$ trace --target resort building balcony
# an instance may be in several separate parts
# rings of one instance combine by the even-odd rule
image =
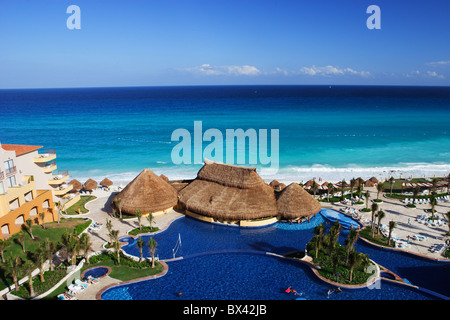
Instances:
[[[64,195],[73,189],[73,185],[65,184],[65,183],[63,184],[57,188],[53,190],[54,195],[60,197]]]
[[[44,149],[42,153],[38,154],[40,155],[32,160],[36,163],[43,163],[51,161],[55,159],[56,158],[56,154],[54,149]]]
[[[52,176],[52,179],[48,180],[48,183],[51,185],[59,185],[66,181],[69,177],[68,171],[66,170],[59,170],[58,173]]]
[[[43,169],[44,173],[50,173],[58,168],[57,167],[55,160],[54,162],[54,160],[52,161],[48,164],[43,167]]]
[[[0,180],[3,180],[5,177],[5,175],[3,171],[0,171]]]
[[[16,166],[13,166],[13,167],[5,169],[6,176],[9,176],[15,174],[17,171]]]

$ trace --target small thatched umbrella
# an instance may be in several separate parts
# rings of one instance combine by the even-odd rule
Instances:
[[[319,202],[311,195],[296,183],[292,183],[282,191],[278,197],[277,201],[277,205],[278,213],[280,218],[289,220],[298,218],[303,217],[311,216],[317,213],[321,210],[321,206]]]
[[[276,180],[272,180],[269,184],[271,187],[276,188],[278,185],[279,187],[280,182],[279,182]]]
[[[92,191],[93,190],[97,188],[98,184],[95,180],[91,179],[89,179],[85,182],[84,186],[84,190]]]
[[[373,178],[368,179],[375,184],[379,183],[379,180],[375,177],[371,177]]]
[[[165,210],[174,207],[177,203],[178,199],[176,190],[168,183],[151,171],[146,168],[118,194],[111,202],[114,207],[114,199],[120,198],[121,211],[130,215],[136,215],[136,210],[140,210],[142,214]]]
[[[160,176],[164,181],[169,182],[169,178],[163,174],[160,175]]]
[[[114,184],[113,183],[113,182],[107,178],[104,178],[100,183],[100,185],[105,187],[109,187]]]
[[[364,184],[365,187],[374,187],[375,185],[375,183],[371,180],[367,180]]]
[[[74,179],[69,182],[68,183],[68,184],[73,186],[73,190],[80,190],[84,187],[83,186],[78,180]]]

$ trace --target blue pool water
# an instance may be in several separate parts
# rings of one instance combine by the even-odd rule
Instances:
[[[299,297],[292,294],[287,294],[284,290],[290,286],[308,300],[382,300],[408,299],[417,300],[433,299],[431,296],[403,286],[384,281],[380,283],[380,289],[369,289],[345,290],[339,294],[332,294],[328,297],[327,292],[331,287],[318,280],[308,267],[299,262],[260,254],[224,253],[200,256],[182,260],[168,262],[169,270],[167,274],[160,278],[113,287],[105,291],[102,295],[102,300],[173,300],[177,299],[196,300],[294,300]],[[177,296],[178,292],[182,292],[181,298]]]
[[[104,267],[94,267],[96,268],[91,268],[85,271],[84,276],[85,277],[91,276],[95,278],[98,278],[103,276],[107,274],[108,273],[108,269]]]
[[[215,270],[218,264],[225,263],[219,260],[235,251],[252,252],[267,252],[282,254],[297,250],[303,250],[313,235],[313,228],[322,222],[328,229],[331,225],[333,220],[329,216],[351,219],[342,215],[337,215],[335,211],[323,210],[307,223],[298,224],[280,223],[260,228],[240,228],[202,222],[188,217],[184,217],[174,221],[168,229],[152,236],[157,242],[157,254],[161,260],[173,258],[173,250],[180,236],[181,246],[174,256],[186,258],[180,261],[169,262],[169,273],[160,280],[151,280],[153,285],[161,289],[157,283],[161,283],[165,288],[173,288],[178,281],[186,282],[184,287],[195,286],[186,279],[176,280],[175,278],[195,271],[197,267],[209,274],[226,273],[222,276],[228,278],[227,272],[232,272],[233,276],[240,271]],[[358,240],[356,246],[357,250],[368,254],[372,260],[396,273],[402,278],[406,278],[413,284],[450,297],[450,263],[437,262],[396,251],[382,249]],[[245,265],[251,261],[257,261],[257,265],[246,265],[251,270],[267,268],[271,264],[277,264],[280,269],[275,274],[285,274],[289,277],[304,278],[310,274],[303,267],[297,264],[292,268],[292,263],[269,257],[263,256],[241,259],[242,255],[233,255],[230,259],[234,264]],[[373,291],[393,291],[383,299],[413,299],[417,293],[411,294],[411,290],[383,281],[382,290],[369,290]],[[139,256],[139,251],[134,238],[128,237],[120,239],[129,243],[122,248],[129,254]],[[342,294],[343,299],[376,299],[376,294],[367,292],[368,289],[358,289],[358,295],[346,297]],[[269,293],[257,293],[258,297],[265,294],[267,299],[281,299],[288,298],[282,295],[270,296],[276,287],[270,285]],[[315,280],[310,283],[299,283],[297,287],[313,289],[308,286],[324,286],[319,281]],[[258,282],[258,276],[253,277],[249,274],[249,278],[244,277],[237,282]],[[342,245],[350,230],[342,229],[339,240]],[[318,293],[309,292],[311,299],[321,299],[322,290]],[[234,299],[243,299],[248,298],[247,293],[236,295]],[[138,291],[140,286],[147,286],[145,282],[131,285]],[[150,256],[147,246],[143,249],[144,256]],[[143,236],[145,243],[151,236]],[[204,255],[211,252],[220,253],[215,255]],[[219,281],[220,277],[214,277],[215,281]],[[407,297],[400,295],[399,290]],[[199,264],[195,269],[191,266]],[[222,299],[216,295],[214,299]],[[171,285],[165,284],[167,280]]]

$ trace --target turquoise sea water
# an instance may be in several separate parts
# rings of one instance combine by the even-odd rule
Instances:
[[[171,141],[172,131],[181,128],[188,130],[194,140],[194,121],[202,121],[203,134],[207,129],[217,129],[225,136],[226,129],[268,129],[279,129],[279,171],[275,174],[262,177],[268,180],[273,179],[298,181],[316,177],[332,180],[344,178],[396,175],[440,175],[450,172],[450,87],[283,86],[212,86],[208,87],[169,87],[0,90],[0,121],[2,128],[0,139],[1,143],[42,145],[56,150],[58,169],[68,170],[71,176],[80,179],[109,177],[114,181],[129,181],[146,167],[159,174],[163,173],[171,179],[194,178],[201,164],[174,164],[170,154],[178,142]],[[244,151],[248,160],[248,150],[234,150],[236,154]],[[203,141],[203,149],[211,142]],[[259,162],[255,167],[264,168]]]

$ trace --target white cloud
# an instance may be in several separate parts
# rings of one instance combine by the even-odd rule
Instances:
[[[425,65],[432,66],[448,66],[446,65],[450,66],[450,61],[437,61],[435,62],[431,62],[425,63]]]
[[[182,69],[185,71],[199,74],[210,75],[234,75],[241,76],[239,75],[252,76],[258,75],[262,72],[258,68],[248,65],[236,66],[238,65],[224,66],[212,66],[209,64],[203,64],[200,66]]]
[[[360,76],[367,77],[371,76],[370,72],[366,71],[358,71],[351,68],[341,68],[330,65],[323,67],[318,67],[314,65],[311,67],[304,67],[300,68],[299,73],[311,76],[333,76],[352,75],[356,75]]]
[[[410,78],[414,77],[418,77],[433,78],[443,79],[447,78],[445,76],[434,71],[430,71],[422,72],[418,70],[416,70],[406,74],[406,77]]]

